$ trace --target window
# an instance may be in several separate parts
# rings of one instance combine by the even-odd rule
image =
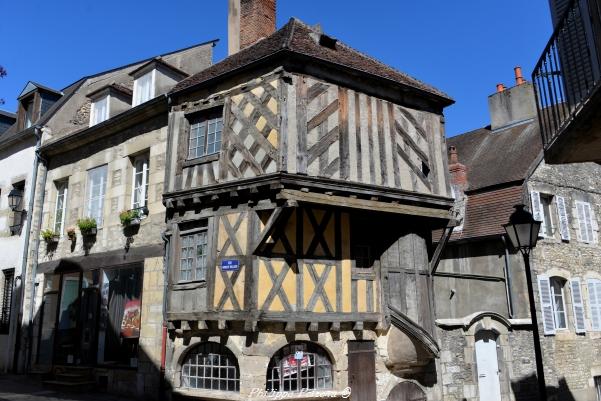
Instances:
[[[576,201],[576,205],[579,227],[579,236],[581,241],[586,243],[590,243],[594,242],[593,231],[593,217],[590,204],[586,202]]]
[[[106,187],[107,165],[103,165],[88,171],[88,195],[86,213],[87,211],[87,217],[95,219],[98,226],[101,226],[103,221],[103,206]]]
[[[206,118],[193,122],[190,127],[189,146],[188,158],[191,159],[213,154],[219,152],[221,147],[221,139],[223,127],[223,121],[221,115],[221,108],[216,116],[217,112]]]
[[[141,76],[134,81],[133,98],[133,106],[136,106],[149,100],[154,97],[154,86],[156,70],[153,70]]]
[[[556,196],[556,204],[560,230],[561,239],[566,241],[570,241],[570,230],[566,204],[565,198],[561,196]]]
[[[33,122],[34,100],[32,97],[31,99],[27,100],[23,105],[25,112],[25,117],[24,128],[26,129],[32,126]]]
[[[13,292],[14,280],[14,269],[8,269],[3,271],[3,277],[2,286],[0,289],[2,292],[0,315],[0,334],[8,334],[10,324],[11,306]]]
[[[225,391],[239,391],[240,380],[239,375],[239,370],[236,358],[230,350],[217,343],[207,342],[201,344],[193,349],[188,353],[182,366],[181,377],[181,385],[185,388],[218,390]]]
[[[302,342],[294,342],[280,349],[272,358],[268,366],[267,379],[267,391],[295,391],[321,389],[328,389],[332,388],[332,368],[330,360],[322,348],[312,343]]]
[[[589,299],[589,303],[591,318],[591,324],[592,330],[597,331],[601,331],[601,280],[595,279],[588,279],[587,282]]]
[[[133,163],[133,176],[132,205],[132,209],[138,209],[147,206],[148,200],[149,170],[149,158],[147,154],[134,158]]]
[[[553,308],[554,316],[554,321],[555,329],[566,329],[567,327],[566,310],[564,297],[563,290],[565,282],[561,278],[554,277],[550,279],[552,299]]]
[[[542,221],[540,229],[539,235],[543,237],[554,237],[554,222],[551,205],[553,200],[553,195],[545,194],[535,191],[531,192],[532,210],[535,220]]]
[[[91,107],[90,126],[92,126],[102,122],[109,118],[109,110],[110,98],[108,95],[92,101]]]
[[[57,192],[55,213],[54,220],[54,232],[60,235],[63,233],[66,211],[67,192],[68,188],[68,180],[64,180],[56,183],[56,188]]]
[[[181,235],[180,264],[180,281],[189,281],[206,280],[206,272],[208,240],[207,231],[205,228],[204,230],[193,233]]]

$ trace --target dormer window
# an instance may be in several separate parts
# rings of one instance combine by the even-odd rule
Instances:
[[[147,101],[155,97],[155,82],[156,70],[154,69],[141,76],[134,81],[133,97],[133,105],[134,107]]]
[[[109,118],[109,111],[110,97],[111,96],[107,95],[96,99],[92,101],[91,107],[90,122],[90,126],[92,126],[102,122]]]

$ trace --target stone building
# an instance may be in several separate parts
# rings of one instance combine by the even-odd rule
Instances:
[[[38,123],[38,129],[42,134],[35,206],[32,212],[33,229],[23,312],[23,326],[21,364],[29,371],[53,374],[47,384],[67,388],[97,384],[100,389],[147,398],[158,397],[161,368],[161,352],[165,339],[163,327],[164,271],[163,267],[165,210],[162,204],[168,118],[168,100],[166,93],[179,81],[211,65],[214,40],[82,78],[65,89],[62,102],[52,116]]]
[[[506,90],[502,87],[488,99],[491,118],[491,126],[449,138],[451,182],[458,206],[459,226],[455,227],[435,275],[436,324],[441,348],[440,362],[444,400],[511,400],[536,399],[537,387],[533,341],[523,261],[506,240],[502,225],[508,222],[513,206],[520,203],[529,205],[536,219],[544,222],[531,259],[539,319],[545,377],[549,399],[561,400],[596,401],[601,388],[600,369],[601,289],[601,249],[598,243],[598,221],[601,211],[601,166],[590,163],[574,165],[548,165],[544,162],[532,84],[521,77],[520,70],[516,68],[516,86]]]
[[[452,201],[447,176],[443,108],[453,101],[437,90],[360,53],[320,30],[293,19],[275,31],[275,0],[231,0],[230,5],[230,55],[221,62],[180,82],[171,93],[164,201],[167,209],[168,282],[167,313],[169,337],[165,373],[174,395],[207,400],[263,399],[275,390],[297,399],[315,399],[314,391],[324,391],[333,399],[344,399],[350,389],[352,401],[440,399],[442,392],[437,383],[436,358],[441,350],[434,337],[429,245],[432,229],[447,227],[452,217]]]
[[[19,321],[23,292],[22,279],[25,274],[28,251],[28,242],[31,226],[32,201],[35,195],[35,184],[34,167],[37,161],[36,154],[40,144],[40,133],[36,126],[39,120],[52,113],[53,106],[61,97],[62,93],[33,82],[28,82],[18,97],[18,109],[16,114],[0,111],[0,190],[0,373],[15,368],[15,356],[19,348]]]

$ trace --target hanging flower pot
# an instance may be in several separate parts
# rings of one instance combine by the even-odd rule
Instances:
[[[135,227],[140,225],[140,217],[141,217],[139,209],[132,209],[130,210],[126,210],[121,212],[119,216],[121,223],[124,228],[131,227]]]
[[[59,242],[60,236],[59,234],[55,232],[51,229],[46,229],[41,232],[42,239],[48,244],[54,244]]]
[[[97,234],[97,224],[95,219],[91,218],[85,218],[77,220],[77,224],[78,226],[83,237],[84,236],[93,236]]]

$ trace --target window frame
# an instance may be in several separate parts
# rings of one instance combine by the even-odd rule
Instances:
[[[107,95],[97,97],[91,100],[90,121],[89,127],[99,124],[109,119],[110,119],[110,102],[111,98],[110,94],[105,94]],[[105,118],[100,121],[97,121],[98,112],[97,109],[97,104],[102,100],[106,100],[106,107]]]
[[[209,271],[209,257],[211,242],[209,231],[209,222],[203,221],[201,226],[179,231],[177,242],[177,265],[175,281],[176,283],[181,284],[197,282],[207,282]],[[185,269],[191,273],[191,278],[187,279],[182,279],[182,253],[184,246],[184,237],[192,236],[196,238],[196,235],[204,233],[207,241],[203,244],[205,247],[204,259],[205,257],[204,275],[200,278],[196,277],[196,272],[198,269],[197,262],[198,264],[197,255],[194,259],[195,264],[193,268]],[[187,248],[191,248],[193,249],[200,244],[194,243],[192,247],[188,246]]]
[[[196,344],[187,351],[181,365],[181,369],[179,373],[180,387],[192,390],[208,390],[234,392],[240,393],[240,370],[238,361],[235,355],[230,349],[223,345],[215,342],[207,341]],[[208,380],[210,384],[208,387],[196,385],[191,387],[192,380],[198,384],[202,382],[205,384]],[[221,384],[225,379],[226,389],[221,389]],[[234,373],[233,378],[230,378],[229,372],[233,369]],[[230,382],[233,382],[233,390],[229,389]],[[226,373],[225,378],[221,377],[224,369]],[[213,356],[217,356],[217,365],[214,364],[215,360]],[[197,373],[193,376],[190,374],[193,370]],[[224,359],[226,364],[222,366],[222,359]],[[199,356],[203,357],[203,361],[199,361]],[[212,385],[217,382],[217,389]],[[211,373],[206,376],[204,375],[207,371]],[[213,375],[217,371],[217,378]],[[191,360],[195,357],[194,361]]]
[[[592,277],[594,278],[587,278],[586,283],[587,281],[588,300],[588,304],[589,314],[591,321],[591,331],[601,331],[601,279]],[[595,320],[593,316],[596,311],[598,325],[594,324]],[[593,296],[595,301],[593,303]]]
[[[104,164],[87,170],[86,206],[85,208],[86,212],[86,218],[94,218],[99,228],[103,225],[104,221],[104,202],[106,195],[106,191],[108,176],[108,164]],[[92,186],[93,184],[91,176],[92,172],[96,171],[100,171],[100,169],[104,169],[104,174],[103,179],[101,182],[101,194],[93,199],[100,199],[98,214],[94,215],[92,212]],[[101,218],[96,218],[99,216]]]
[[[334,365],[330,357],[324,348],[319,345],[312,342],[302,341],[292,341],[274,353],[270,359],[267,369],[266,380],[266,391],[270,392],[273,391],[291,393],[301,393],[302,391],[323,390],[330,390],[334,388]],[[292,390],[286,390],[285,380],[285,375],[280,374],[284,369],[284,361],[299,351],[303,351],[303,359],[295,359],[297,363],[296,367],[297,371],[296,376],[296,389]],[[305,354],[309,356],[313,356],[313,364],[311,364],[311,357],[308,358],[307,375],[303,378],[302,371],[302,362]],[[329,374],[324,376],[319,376],[320,366],[329,366]],[[323,387],[318,386],[321,379],[327,384]],[[289,386],[291,387],[295,379],[288,379]],[[312,367],[315,373],[310,377],[309,372]],[[308,386],[311,379],[314,383],[314,387]],[[328,362],[326,364],[322,363],[317,359]],[[277,377],[273,375],[275,370],[277,370]],[[306,389],[303,385],[303,382],[307,383]],[[277,388],[274,386],[277,382]],[[300,376],[297,372],[301,372]]]
[[[205,158],[211,158],[219,155],[221,151],[221,146],[223,142],[224,123],[223,106],[220,105],[215,107],[197,112],[187,116],[188,125],[187,130],[187,146],[186,161],[192,161],[201,160]],[[215,137],[219,132],[219,141],[215,140],[211,143],[214,147],[212,152],[208,153],[209,143],[209,127],[212,122],[216,124],[221,123],[221,131],[215,130]],[[202,126],[204,133],[198,135],[193,138],[192,135],[196,126]],[[196,140],[196,146],[192,146],[192,140]],[[203,149],[203,153],[199,154],[198,149]],[[199,142],[202,137],[202,146],[199,146]],[[194,148],[194,154],[191,153]]]
[[[64,232],[65,226],[65,218],[67,209],[68,191],[68,179],[69,178],[55,181],[56,194],[56,198],[55,211],[54,218],[53,231],[58,234],[62,237]],[[61,217],[60,222],[58,221],[59,209],[59,199],[61,196],[61,189],[65,190],[64,191],[62,197],[62,204]],[[60,229],[57,230],[57,225],[60,225]]]
[[[149,175],[149,166],[150,168],[149,159],[149,152],[145,152],[132,158],[132,187],[131,200],[130,205],[131,209],[142,210],[148,206]],[[137,169],[137,164],[139,161],[143,161],[142,170],[142,192],[143,204],[136,206],[135,198],[136,196],[136,177],[139,173]]]
[[[132,107],[135,107],[148,101],[152,99],[156,96],[156,69],[152,69],[152,70],[145,73],[141,75],[134,80],[133,92],[132,101]],[[149,98],[142,101],[139,99],[140,95],[140,80],[148,76],[150,75],[150,81],[149,83],[150,87],[150,91]]]
[[[577,200],[575,202],[578,221],[578,235],[581,242],[589,244],[593,244],[595,241],[595,236],[593,220],[594,216],[593,212],[593,208],[589,202]],[[582,235],[582,224],[584,224],[584,231],[586,234],[586,239]],[[580,204],[584,208],[582,209],[583,215],[580,214],[579,209]],[[588,208],[589,218],[590,219],[586,220],[586,212]],[[589,227],[590,229],[590,238],[589,235]]]
[[[31,94],[31,97],[23,100],[22,104],[23,104],[24,115],[23,124],[23,129],[29,128],[33,125],[34,121],[35,96]]]
[[[568,330],[568,317],[565,298],[565,286],[567,281],[560,277],[553,276],[549,278],[551,291],[551,297],[553,310],[554,326],[555,330]],[[557,320],[558,313],[563,313],[563,318],[565,325],[564,327],[559,327]],[[557,296],[559,296],[561,300],[561,305],[564,310],[558,310],[557,306]],[[560,288],[560,293],[556,295],[555,284],[557,284]]]

